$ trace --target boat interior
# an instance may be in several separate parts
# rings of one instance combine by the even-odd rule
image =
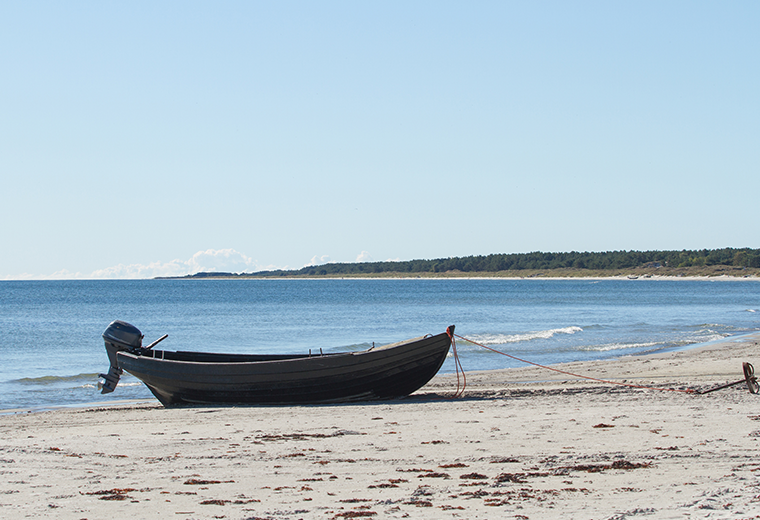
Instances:
[[[248,354],[232,354],[203,352],[181,351],[147,350],[140,354],[144,357],[150,357],[168,360],[207,363],[244,363],[288,360],[295,359],[303,359],[315,357],[322,357],[344,355],[349,353],[321,353],[323,352],[304,354],[283,354],[279,355],[275,354],[258,355]]]

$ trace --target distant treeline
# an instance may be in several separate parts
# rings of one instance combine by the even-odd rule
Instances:
[[[443,259],[352,263],[333,263],[306,267],[296,270],[285,270],[267,271],[238,276],[276,277],[282,276],[349,275],[392,273],[443,273],[452,271],[467,272],[491,272],[525,270],[543,270],[568,268],[598,270],[615,270],[645,267],[675,267],[682,268],[721,265],[744,267],[760,267],[760,249],[743,249],[725,248],[711,250],[653,251],[572,252],[564,253],[550,253],[538,252],[514,254],[493,254],[485,256],[456,257]],[[189,277],[202,277],[237,276],[231,273],[198,273]]]

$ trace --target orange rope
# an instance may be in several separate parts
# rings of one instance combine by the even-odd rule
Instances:
[[[645,386],[619,382],[595,378],[572,373],[561,370],[522,359],[479,343],[461,336],[454,334],[454,336],[498,354],[502,355],[521,362],[573,377],[581,378],[598,382],[634,388],[685,393],[692,394],[698,394],[697,390],[689,389],[680,389],[657,387]],[[457,362],[459,357],[456,357],[456,350],[454,350]],[[462,396],[459,392],[456,397]]]

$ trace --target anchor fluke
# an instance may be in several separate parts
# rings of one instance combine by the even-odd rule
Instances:
[[[743,362],[743,369],[745,380],[749,390],[753,394],[757,394],[760,389],[760,385],[758,385],[757,378],[754,374],[754,369],[753,365],[748,362]]]

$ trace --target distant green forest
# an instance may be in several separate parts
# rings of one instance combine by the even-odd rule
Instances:
[[[641,268],[689,268],[711,266],[732,266],[738,268],[760,268],[760,249],[744,249],[725,248],[709,250],[653,251],[573,252],[563,253],[550,253],[538,252],[514,254],[492,254],[484,256],[455,257],[442,259],[352,263],[331,263],[292,270],[280,270],[241,274],[211,272],[188,275],[187,278],[221,277],[262,277],[382,275],[388,273],[397,273],[402,275],[455,272],[468,273],[490,273],[529,270],[579,269],[584,270],[607,271]]]

